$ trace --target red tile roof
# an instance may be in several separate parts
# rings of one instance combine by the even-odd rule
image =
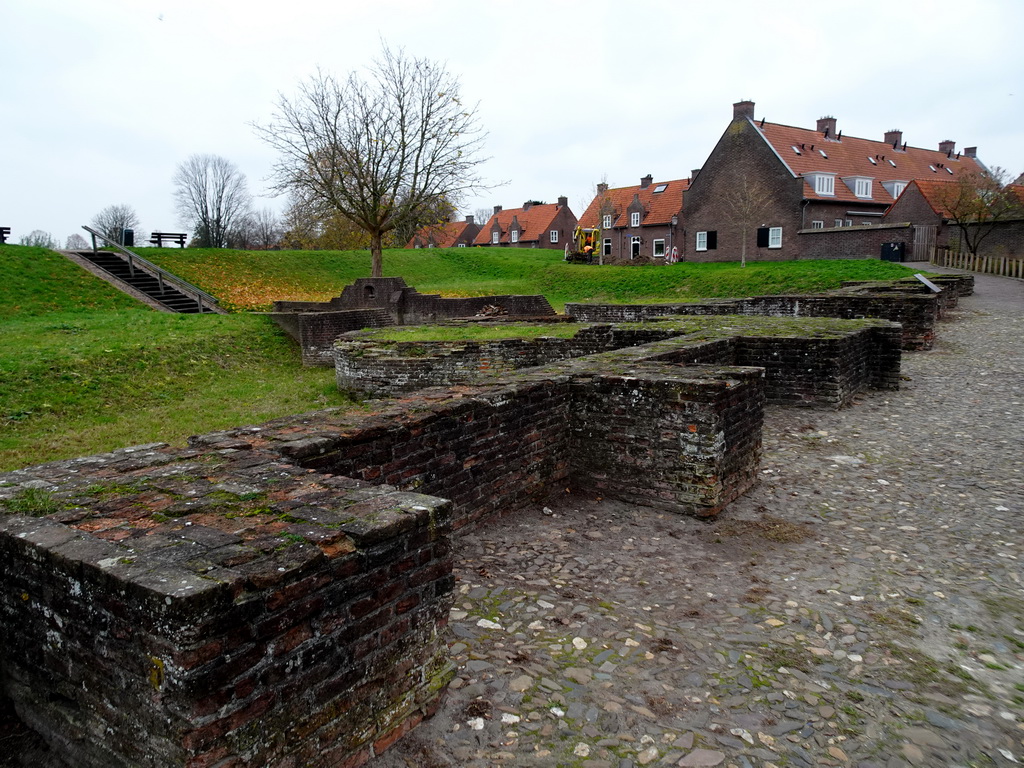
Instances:
[[[600,227],[602,211],[612,213],[612,227],[626,227],[629,222],[628,209],[636,194],[645,211],[640,222],[642,226],[669,224],[673,215],[681,214],[683,194],[690,184],[688,179],[667,181],[653,182],[645,188],[640,185],[628,187],[609,189],[603,194],[597,195],[580,218],[579,225],[586,228]],[[655,192],[660,186],[666,186],[662,192]]]
[[[550,229],[555,217],[563,206],[556,204],[535,204],[528,208],[504,209],[491,217],[475,238],[474,245],[493,245],[491,233],[496,219],[500,227],[501,233],[500,243],[511,243],[508,231],[515,217],[520,227],[519,243],[537,241]]]
[[[954,195],[956,182],[948,181],[939,181],[927,179],[921,179],[912,181],[912,186],[916,187],[925,201],[935,213],[946,219],[952,218],[946,201],[953,199]],[[903,194],[907,194],[910,190],[909,185]]]
[[[417,232],[405,247],[414,248],[418,240],[422,245],[432,241],[436,247],[443,248],[452,247],[470,224],[469,222],[463,220],[454,222],[448,222],[441,225],[429,225],[424,227]]]
[[[873,202],[889,204],[894,198],[881,182],[892,181],[909,182],[916,179],[942,181],[955,180],[968,173],[982,173],[985,169],[976,159],[965,155],[948,157],[946,152],[913,147],[895,149],[889,143],[842,135],[840,140],[826,139],[820,131],[770,123],[752,122],[795,176],[805,176],[816,172],[835,173],[835,195],[818,195],[810,182],[804,184],[804,196],[811,199],[860,203]],[[853,177],[871,178],[871,198],[858,198],[843,179]]]

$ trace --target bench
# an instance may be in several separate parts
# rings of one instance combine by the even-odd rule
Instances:
[[[11,231],[10,227],[0,227],[0,244],[5,243]]]
[[[153,232],[150,237],[149,242],[161,248],[165,240],[171,243],[177,243],[180,247],[184,248],[187,235],[184,233],[175,233]]]

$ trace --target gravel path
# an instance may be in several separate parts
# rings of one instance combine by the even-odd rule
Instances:
[[[774,766],[1008,766],[1024,762],[1024,423],[1024,282],[978,275],[976,289],[941,326],[935,350],[904,355],[902,391],[866,394],[852,407],[838,412],[771,408],[766,423],[761,484],[711,523],[572,493],[496,522],[461,539],[457,594],[450,627],[459,674],[436,716],[371,764],[372,768],[463,766],[725,766],[770,768]]]

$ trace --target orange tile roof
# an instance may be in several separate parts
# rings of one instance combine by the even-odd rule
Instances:
[[[667,181],[653,182],[645,188],[640,185],[610,189],[603,194],[597,195],[580,218],[579,225],[586,228],[595,228],[601,226],[602,211],[613,213],[612,226],[625,227],[628,223],[628,208],[637,194],[645,212],[640,223],[644,226],[669,224],[673,215],[681,214],[683,194],[690,184],[688,179]],[[661,192],[655,193],[654,190],[663,185],[667,187]]]
[[[943,181],[954,180],[968,173],[981,173],[986,169],[975,159],[964,155],[948,157],[945,152],[914,147],[895,149],[889,143],[842,135],[841,140],[825,139],[820,131],[770,123],[752,122],[796,177],[816,172],[835,173],[835,195],[818,195],[810,183],[804,185],[804,197],[820,200],[833,200],[854,203],[892,203],[893,197],[881,183],[885,181],[900,181],[908,183],[915,179]],[[871,198],[858,198],[842,179],[857,176],[871,179]]]
[[[1024,206],[1024,184],[1019,184],[1015,183],[1007,186],[1006,189],[1017,198],[1018,202],[1021,206]]]
[[[464,232],[469,223],[463,220],[454,222],[447,222],[442,225],[428,225],[420,229],[407,244],[405,248],[414,248],[417,241],[424,243],[432,240],[438,248],[452,247]]]
[[[523,208],[509,209],[504,209],[491,217],[475,238],[474,245],[492,245],[491,231],[496,219],[500,227],[501,233],[500,243],[511,243],[508,231],[515,217],[521,229],[518,242],[538,241],[543,234],[549,230],[554,219],[562,207],[557,204],[536,204],[530,206],[528,210]]]
[[[935,213],[946,219],[953,218],[946,201],[952,199],[951,193],[956,182],[950,181],[939,181],[927,179],[913,180],[912,185],[918,188],[921,195]],[[911,189],[909,185],[904,194]]]

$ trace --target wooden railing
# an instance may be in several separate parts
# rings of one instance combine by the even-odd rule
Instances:
[[[1024,279],[1024,259],[1004,256],[986,255],[975,255],[965,251],[959,251],[948,248],[932,248],[930,262],[936,266],[953,268],[993,275]]]

